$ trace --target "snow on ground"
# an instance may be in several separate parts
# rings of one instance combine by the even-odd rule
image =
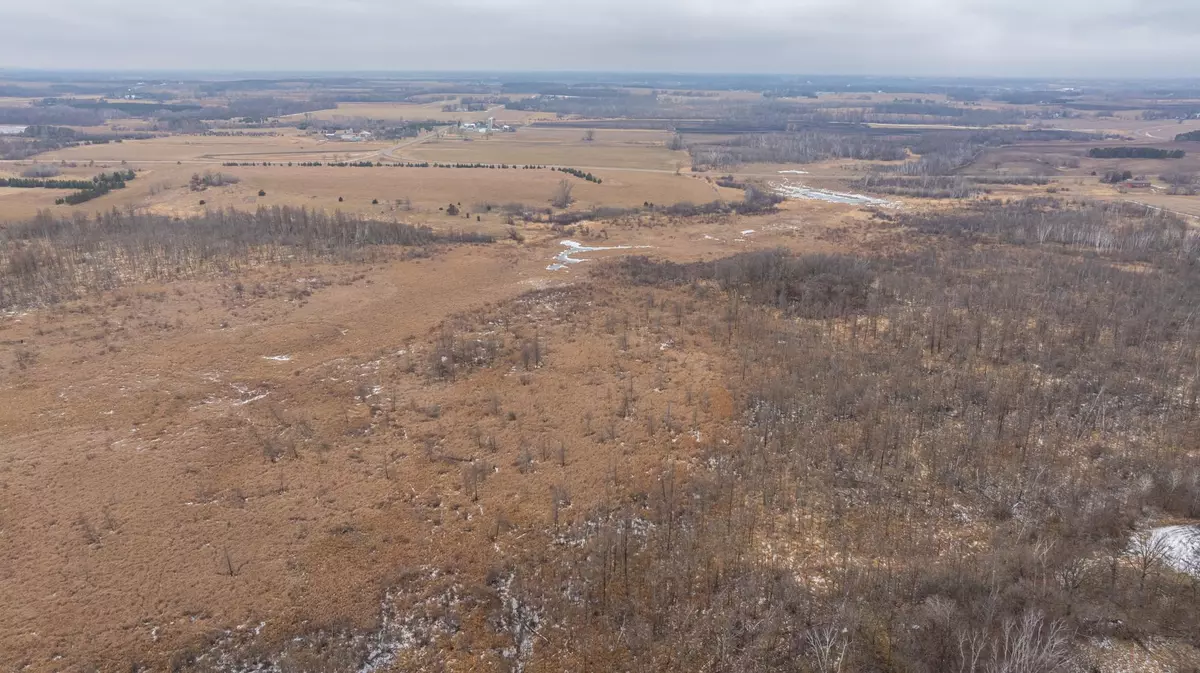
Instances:
[[[280,362],[288,362],[293,358],[289,355],[279,355],[277,356],[263,356],[263,359]]]
[[[388,590],[381,599],[378,625],[373,632],[325,631],[317,638],[294,638],[286,649],[272,652],[257,639],[266,622],[252,628],[248,624],[225,630],[197,660],[205,669],[231,673],[283,673],[297,669],[294,663],[298,654],[301,662],[312,656],[315,662],[330,653],[358,657],[357,668],[343,670],[370,673],[392,670],[404,652],[437,646],[439,640],[451,636],[458,631],[462,613],[469,604],[466,592],[457,584],[429,590],[424,596],[420,594],[424,583],[414,582],[410,587]],[[538,621],[528,616],[530,610],[504,592],[498,597],[505,602],[506,614],[521,619],[517,653],[527,658],[531,651]],[[423,568],[428,583],[439,578],[436,570]],[[518,667],[525,659],[517,660]]]
[[[1149,532],[1149,543],[1156,553],[1160,553],[1164,563],[1178,571],[1200,577],[1200,526],[1191,525],[1189,526],[1173,526],[1158,528]]]
[[[837,192],[809,187],[785,182],[786,183],[771,183],[771,188],[778,194],[790,199],[815,200],[852,205],[876,206],[893,208],[899,207],[899,203],[858,194]]]
[[[801,170],[781,170],[778,174],[801,174],[805,175],[809,172]]]
[[[582,263],[588,260],[572,257],[572,255],[591,252],[620,250],[641,249],[649,248],[651,246],[625,246],[591,247],[572,240],[565,240],[560,243],[567,248],[555,256],[555,262],[546,268],[550,271],[555,271],[567,269],[569,265]]]

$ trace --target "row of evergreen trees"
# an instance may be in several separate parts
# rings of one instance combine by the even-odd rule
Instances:
[[[82,190],[91,188],[95,184],[94,180],[80,179],[52,179],[30,178],[0,178],[0,187],[25,188],[68,189]]]
[[[97,198],[117,189],[124,189],[127,182],[136,178],[136,173],[130,169],[125,171],[115,171],[110,174],[102,173],[94,178],[90,183],[83,181],[84,186],[77,191],[56,200],[56,205],[77,205]]]
[[[603,181],[589,172],[585,172],[577,169],[569,168],[558,168],[556,170],[596,184],[602,184]]]
[[[110,192],[115,189],[123,189],[128,181],[135,179],[136,173],[131,169],[124,171],[115,171],[111,174],[101,173],[90,180],[78,179],[4,178],[0,178],[0,187],[60,189],[72,189],[78,191],[55,200],[56,205],[75,205],[86,202]]]

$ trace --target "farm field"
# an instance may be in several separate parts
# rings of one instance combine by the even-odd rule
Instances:
[[[451,204],[462,204],[467,212],[482,217],[489,226],[502,226],[501,205],[519,203],[536,209],[548,207],[552,195],[565,178],[572,182],[575,209],[605,206],[632,207],[657,199],[670,203],[711,201],[717,198],[737,198],[738,192],[717,187],[701,178],[663,173],[648,174],[618,170],[597,171],[604,181],[601,186],[548,170],[490,169],[279,167],[225,167],[209,164],[172,165],[168,164],[148,164],[127,188],[102,197],[91,204],[94,208],[134,208],[150,212],[175,215],[203,213],[206,208],[251,208],[289,205],[401,218],[417,217],[457,227],[466,223],[446,218],[437,211]],[[54,206],[54,200],[62,191],[3,188],[0,197],[4,202],[0,222],[31,218],[41,209],[56,213],[72,212],[71,206]],[[195,192],[188,187],[191,176],[208,170],[236,177],[239,183]],[[122,164],[97,164],[95,170],[119,168]],[[497,212],[478,212],[479,204],[492,205]],[[397,201],[404,201],[406,210],[396,211]]]
[[[421,144],[399,154],[407,159],[446,163],[504,163],[528,165],[549,165],[606,168],[622,168],[672,171],[691,165],[687,152],[670,150],[665,147],[672,134],[656,131],[600,131],[593,142],[582,141],[583,131],[572,129],[554,129],[536,128],[523,130],[514,134],[496,134],[487,139],[473,139],[467,143],[455,136]]]
[[[40,159],[53,162],[62,161],[72,162],[93,161],[108,163],[120,162],[163,163],[203,163],[283,161],[334,161],[351,158],[357,155],[386,149],[391,146],[386,142],[363,143],[337,143],[298,133],[285,131],[278,135],[266,137],[245,136],[235,137],[180,135],[107,144],[75,147],[45,154]]]
[[[443,122],[479,122],[495,116],[497,123],[517,123],[524,124],[542,120],[553,119],[553,115],[507,110],[501,106],[497,106],[488,111],[468,112],[448,112],[443,109],[447,104],[455,103],[455,99],[425,103],[339,103],[336,109],[320,110],[308,114],[308,118],[333,121],[368,119],[392,121],[414,120],[419,121],[429,120]]]

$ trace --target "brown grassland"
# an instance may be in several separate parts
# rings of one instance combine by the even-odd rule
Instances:
[[[1166,189],[1173,173],[1200,173],[1200,149],[1173,140],[1200,120],[1158,121],[1127,113],[995,126],[996,134],[1061,128],[1114,134],[1108,139],[976,138],[952,120],[902,123],[933,139],[883,157],[889,124],[819,127],[837,142],[806,161],[805,131],[676,134],[670,127],[588,129],[584,114],[517,110],[443,112],[466,95],[426,81],[432,93],[402,102],[354,103],[262,121],[211,120],[208,134],[120,116],[77,133],[153,132],[154,138],[64,146],[0,165],[0,178],[17,179],[39,167],[76,181],[114,170],[136,172],[127,185],[79,205],[54,204],[64,189],[0,187],[0,671],[713,671],[1050,673],[1200,670],[1200,576],[1129,540],[1151,528],[1200,522],[1200,328],[1192,313],[1200,294],[1200,197]],[[409,137],[360,143],[329,141],[314,124],[366,120],[378,129],[403,120],[440,122]],[[661,95],[685,114],[708,100],[735,111],[767,102],[760,91],[680,92]],[[1188,150],[1182,160],[1089,158],[1098,145]],[[895,101],[894,93],[837,93],[818,99],[840,115]],[[772,198],[780,184],[829,190],[824,200]],[[491,118],[519,130],[480,135],[453,123]],[[1100,182],[1114,169],[1147,177],[1149,190]],[[699,160],[725,151],[749,158],[716,168]],[[180,91],[181,103],[231,104],[233,95],[202,99]],[[969,111],[1039,111],[990,101]],[[421,163],[509,165],[505,168],[395,166]],[[932,106],[957,104],[940,92],[920,95]],[[303,88],[271,95],[302,102]]]

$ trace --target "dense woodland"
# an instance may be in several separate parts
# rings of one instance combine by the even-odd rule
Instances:
[[[562,88],[545,90],[537,96],[507,103],[509,109],[557,113],[562,116],[575,115],[592,118],[646,120],[721,120],[722,124],[742,125],[748,132],[756,129],[786,131],[793,124],[831,123],[850,124],[875,123],[935,123],[967,127],[1022,123],[1026,118],[1023,113],[1011,110],[996,110],[919,100],[897,99],[891,102],[868,102],[822,101],[817,94],[784,90],[798,95],[786,96],[770,91],[763,101],[734,101],[710,97],[679,96],[657,92],[638,92],[609,88]]]
[[[688,266],[631,258],[609,270],[645,290],[638,327],[672,337],[710,340],[724,351],[743,396],[741,430],[731,445],[709,444],[705,469],[683,472],[666,466],[650,488],[613,482],[613,500],[561,539],[583,541],[517,570],[528,628],[538,632],[525,669],[1000,672],[1069,670],[1081,638],[1116,636],[1141,642],[1160,636],[1200,643],[1195,599],[1200,582],[1165,568],[1161,551],[1129,545],[1144,516],[1200,517],[1200,466],[1194,454],[1200,430],[1200,327],[1192,314],[1200,296],[1197,237],[1181,222],[1142,210],[1078,206],[1048,201],[982,205],[976,213],[904,221],[927,236],[926,249],[882,258],[802,256],[766,252]]]
[[[1106,159],[1182,159],[1187,153],[1183,150],[1171,150],[1143,147],[1105,147],[1090,149],[1088,155],[1093,158]]]
[[[881,132],[865,127],[821,127],[782,133],[746,133],[731,139],[714,142],[697,141],[685,143],[695,168],[720,170],[746,163],[768,162],[783,163],[809,163],[831,159],[856,159],[895,162],[892,166],[881,167],[876,170],[914,176],[949,176],[974,162],[985,149],[1036,140],[1078,140],[1096,137],[1080,133],[995,130],[983,131],[942,131],[916,134],[891,129]]]
[[[361,261],[386,257],[390,246],[416,247],[447,243],[489,243],[491,237],[472,233],[438,233],[427,227],[371,220],[343,213],[329,214],[303,208],[277,207],[248,212],[232,210],[210,211],[201,216],[182,219],[113,210],[91,218],[81,213],[72,218],[57,218],[47,212],[32,221],[11,225],[0,232],[0,309],[51,304],[137,282],[163,281],[228,274],[245,267],[294,260]]]
[[[746,163],[809,163],[831,158],[899,161],[908,156],[905,147],[886,138],[879,138],[861,134],[837,134],[813,132],[786,134],[745,135],[717,144],[698,144],[690,146],[694,167],[701,168],[723,169]]]

